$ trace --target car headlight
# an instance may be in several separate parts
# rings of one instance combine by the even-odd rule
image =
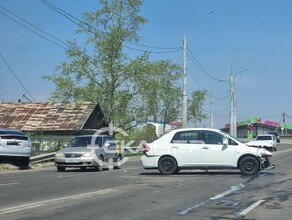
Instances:
[[[64,158],[65,156],[65,154],[60,152],[61,153],[57,153],[56,152],[55,157],[59,157]]]
[[[93,156],[91,152],[86,152],[88,153],[83,153],[82,156],[85,157],[92,157]]]

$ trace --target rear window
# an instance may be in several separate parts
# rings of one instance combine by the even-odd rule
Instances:
[[[12,130],[0,130],[0,135],[8,134],[17,135],[25,135],[22,131]]]
[[[257,140],[272,140],[272,136],[259,136],[258,135]]]
[[[10,135],[4,135],[0,136],[1,139],[4,140],[9,140],[13,139],[22,140],[28,140],[28,137],[21,135],[22,136],[18,135],[12,135],[8,134]]]

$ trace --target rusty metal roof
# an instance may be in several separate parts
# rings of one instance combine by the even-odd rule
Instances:
[[[81,130],[92,113],[98,104],[94,103],[87,102],[75,104],[60,105],[53,103],[45,102],[47,103],[0,103],[0,127],[5,128],[16,129],[24,131],[38,131],[36,130],[55,131],[62,130],[64,131]]]

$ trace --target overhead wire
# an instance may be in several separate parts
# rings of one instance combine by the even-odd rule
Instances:
[[[11,11],[0,5],[0,9],[1,8],[7,12],[8,12],[22,21],[28,24],[36,29],[41,32],[47,35],[57,41],[65,45],[66,46],[70,46],[67,43],[57,38],[45,31],[24,19],[17,15]]]
[[[99,31],[97,32],[106,33],[103,31],[98,29],[74,16],[70,14],[53,4],[48,1],[44,0],[41,0],[42,2],[59,14],[63,16],[78,26],[83,28],[87,30],[92,33],[95,33],[90,30],[93,29],[95,30],[93,31]],[[90,29],[89,29],[81,25],[82,24],[87,25],[85,26],[92,28]]]
[[[10,71],[16,79],[20,84],[22,87],[32,99],[36,102],[36,100],[28,90],[18,77],[14,72],[10,66],[6,61],[2,55],[1,53],[0,56]]]
[[[205,90],[194,77],[192,74],[187,74],[190,75],[193,80],[197,85],[197,86],[203,90]],[[189,71],[187,68],[188,72],[189,72]]]
[[[95,31],[102,33],[106,33],[104,31],[100,30],[93,26],[72,15],[64,10],[51,3],[50,2],[45,0],[41,0],[41,1],[53,10],[59,14],[63,16],[70,21],[82,28],[92,33],[95,33]],[[139,46],[144,47],[161,50],[166,50],[164,51],[153,51],[143,50],[127,46],[123,44],[122,46],[128,49],[141,52],[147,52],[155,54],[170,53],[174,53],[182,50],[183,49],[179,47],[173,48],[167,48],[150,46],[142,44],[131,42],[128,43]]]
[[[193,64],[203,73],[209,77],[219,82],[224,82],[228,80],[225,80],[219,79],[215,77],[206,70],[201,64],[198,60],[193,54],[189,48],[187,48],[187,55],[190,59]]]
[[[0,6],[0,7],[22,21],[43,33],[40,34],[23,24],[11,17],[4,13],[0,11],[1,15],[2,14],[19,25],[30,31],[40,37],[60,47],[65,50],[73,50],[82,54],[87,58],[90,60],[93,60],[93,58],[78,49],[73,47],[67,43],[55,37],[47,32],[36,26],[12,12],[2,6]],[[103,88],[101,84],[91,75],[89,75],[90,79],[94,81],[102,88]],[[59,44],[52,40],[47,37],[41,35],[44,34],[65,45],[65,46]],[[89,64],[93,65],[92,63]],[[66,46],[68,47],[65,47]]]
[[[67,48],[66,47],[61,45],[62,44],[57,43],[54,41],[50,39],[49,38],[42,35],[38,33],[30,28],[19,22],[10,16],[1,11],[0,12],[1,14],[13,21],[19,25],[35,34],[44,39],[64,49],[69,49]]]

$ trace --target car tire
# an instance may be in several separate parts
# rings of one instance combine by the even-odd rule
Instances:
[[[104,159],[103,156],[100,155],[98,158],[99,162],[98,160],[98,164],[95,168],[95,170],[101,172],[103,169],[103,163]],[[101,165],[100,163],[101,161]]]
[[[179,173],[180,171],[180,169],[178,167],[175,172],[175,174]]]
[[[172,157],[168,156],[164,156],[166,157],[163,157],[159,160],[158,165],[159,172],[163,175],[170,175],[174,174],[177,170],[178,168],[176,160]]]
[[[57,166],[58,173],[59,172],[64,172],[66,168],[66,167]]]
[[[30,162],[30,158],[28,157],[23,157],[21,161],[21,165],[24,167],[28,167]]]
[[[239,167],[242,174],[247,175],[254,175],[258,173],[260,169],[259,161],[254,157],[250,156],[246,156],[240,160]]]

